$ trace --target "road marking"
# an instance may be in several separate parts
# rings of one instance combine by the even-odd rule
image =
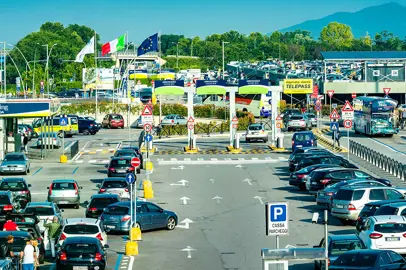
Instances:
[[[179,166],[177,167],[173,167],[170,169],[175,170],[183,170],[184,168],[184,166]],[[176,161],[171,160],[170,162],[176,162],[174,163],[166,164],[169,165],[173,165],[178,164],[177,161],[178,163],[177,159]],[[158,163],[161,164],[161,162]],[[162,162],[164,162],[163,160]],[[179,162],[181,162],[180,160]]]
[[[217,158],[211,158],[211,161],[217,161],[219,159]]]
[[[263,200],[263,198],[259,196],[255,196],[254,199],[258,199],[261,204],[263,204],[262,198]]]
[[[33,176],[39,173],[43,168],[43,167],[38,168],[40,169],[36,169],[38,170],[34,172],[33,175]]]
[[[391,146],[377,140],[372,138],[368,138],[371,140],[391,150],[394,152],[398,153],[402,155],[406,155],[404,152],[398,150]]]
[[[193,258],[192,257],[192,251],[196,251],[197,250],[189,246],[186,247],[186,248],[179,250],[182,251],[186,251],[187,253],[188,260],[189,259]]]
[[[104,150],[102,149],[96,149],[96,152],[102,152]]]
[[[285,157],[278,157],[279,160],[284,161],[286,161],[289,160]]]
[[[73,163],[80,164],[84,162],[84,160],[83,160],[75,160],[75,162]]]
[[[132,270],[133,269],[134,257],[135,256],[130,256],[130,262],[128,266],[128,270]]]
[[[31,192],[31,195],[45,195],[49,193],[46,192]]]
[[[161,158],[158,158],[157,161],[163,161],[165,159]]]
[[[242,160],[241,161],[245,160],[245,158],[238,158],[238,160]]]
[[[183,197],[179,199],[183,201],[183,205],[187,205],[187,200],[189,200],[191,199],[187,197]]]
[[[177,182],[180,184],[172,183],[169,185],[173,186],[185,186],[189,181],[183,179]]]
[[[238,165],[234,167],[238,168],[242,168],[244,167],[240,164],[239,164]],[[241,162],[237,162],[239,163]]]
[[[186,218],[186,219],[178,223],[180,224],[184,223],[186,225],[177,225],[176,228],[178,228],[189,229],[189,225],[190,223],[194,223],[193,221],[188,218]]]
[[[217,203],[220,203],[220,200],[224,199],[223,198],[217,195],[218,196],[216,196],[211,199],[216,200],[217,200]]]
[[[191,161],[191,158],[184,158],[185,161]]]
[[[270,157],[265,157],[265,160],[272,160],[272,158]]]
[[[214,179],[210,179],[208,180],[214,184],[215,179],[214,181]]]
[[[259,160],[259,158],[251,158],[251,160]]]
[[[233,160],[229,159],[219,160],[203,160],[205,159],[197,160],[192,160],[188,161],[182,160],[164,160],[158,161],[159,166],[160,165],[208,165],[213,164],[220,165],[238,165],[235,167],[240,168],[244,167],[240,164],[255,164],[274,163],[285,162],[288,160],[271,159],[270,157],[269,159],[261,160]],[[181,166],[177,167],[173,167],[170,169],[175,170],[183,170],[184,166]]]
[[[123,255],[122,254],[118,254],[118,257],[115,265],[114,270],[118,270],[120,265],[121,261]]]
[[[243,182],[247,182],[250,186],[252,185],[251,181],[252,180],[247,178],[243,180]]]
[[[176,158],[171,158],[172,161],[176,161],[178,159]]]
[[[78,171],[79,167],[77,167],[73,170],[72,175],[76,173]]]

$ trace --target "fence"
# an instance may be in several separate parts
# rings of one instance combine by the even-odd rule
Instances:
[[[387,156],[371,149],[361,144],[354,141],[350,140],[350,144],[349,147],[350,153],[354,154],[354,155],[363,159],[381,169],[391,174],[400,179],[405,180],[406,176],[406,165]]]
[[[69,159],[72,159],[79,151],[79,142],[77,139],[76,141],[72,141],[67,144],[65,144],[65,155],[68,156]]]

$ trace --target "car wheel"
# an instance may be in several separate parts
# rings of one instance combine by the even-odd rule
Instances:
[[[347,226],[351,226],[354,222],[351,220],[340,219],[340,221],[343,225]]]
[[[28,167],[27,172],[30,173],[30,168],[29,169]]]
[[[167,221],[167,225],[166,226],[167,230],[171,230],[175,229],[176,225],[176,221],[174,217],[169,217]]]
[[[91,135],[95,135],[96,133],[97,132],[92,132]]]
[[[80,205],[81,204],[76,204],[75,206],[74,204],[74,209],[79,209]]]
[[[83,131],[83,135],[89,135],[90,133],[87,129]]]
[[[112,128],[110,124],[108,124],[107,127],[109,129],[111,129]]]

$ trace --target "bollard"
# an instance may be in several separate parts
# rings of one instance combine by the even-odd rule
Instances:
[[[131,256],[138,255],[139,253],[138,247],[138,243],[136,242],[134,242],[128,241],[125,246],[125,252],[126,256]]]
[[[150,161],[146,161],[146,163],[145,168],[148,174],[151,174],[153,171],[153,163]]]
[[[197,149],[196,146],[196,140],[194,136],[193,135],[192,146],[193,148],[191,149]]]
[[[149,199],[154,198],[154,193],[152,188],[152,184],[150,180],[145,180],[143,183],[144,197],[145,199]]]
[[[140,241],[142,240],[141,236],[141,232],[140,228],[136,227],[132,228],[131,227],[129,234],[130,234],[129,236],[131,240],[132,238],[132,241]]]
[[[151,151],[153,150],[153,145],[152,141],[149,141],[147,145],[148,146],[148,150]]]
[[[67,163],[68,159],[66,155],[61,155],[60,158],[60,163]]]

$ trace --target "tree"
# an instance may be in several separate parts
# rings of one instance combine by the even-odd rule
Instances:
[[[345,50],[350,48],[352,44],[354,38],[350,27],[344,24],[336,22],[330,22],[327,26],[323,28],[320,34],[320,40],[328,49],[333,50]]]

